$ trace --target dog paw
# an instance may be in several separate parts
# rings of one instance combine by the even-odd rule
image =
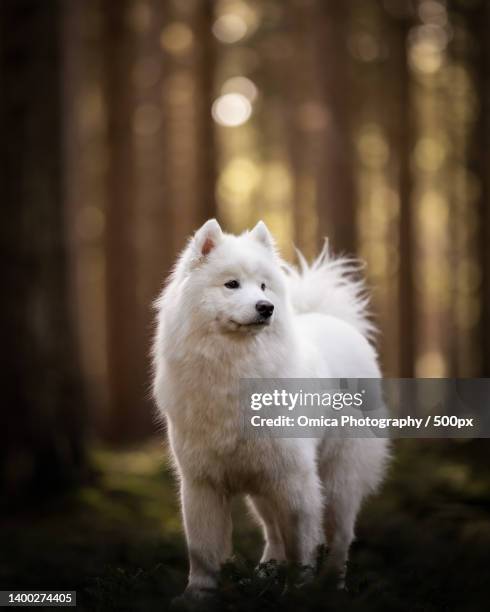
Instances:
[[[346,583],[347,569],[347,564],[327,562],[327,565],[322,573],[324,578],[328,583],[330,585],[340,591],[347,591]]]
[[[309,566],[302,566],[299,571],[297,578],[295,582],[295,587],[300,588],[309,584],[315,579],[316,573],[313,567]]]
[[[280,576],[279,564],[275,560],[271,560],[266,562],[262,562],[255,568],[256,575],[259,579],[264,580],[277,580]]]
[[[198,588],[194,587],[187,587],[185,591],[180,595],[174,598],[171,602],[170,610],[177,612],[192,612],[201,610],[205,608],[207,603],[211,602],[215,595],[215,591],[211,589]]]

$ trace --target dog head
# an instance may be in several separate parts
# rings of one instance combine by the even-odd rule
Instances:
[[[182,297],[185,302],[184,316],[192,316],[202,324],[212,326],[219,332],[243,334],[256,334],[274,325],[286,305],[286,287],[272,236],[264,223],[260,222],[250,231],[238,236],[223,233],[217,221],[213,219],[206,222],[196,233],[190,243],[184,256],[186,272],[183,281]]]

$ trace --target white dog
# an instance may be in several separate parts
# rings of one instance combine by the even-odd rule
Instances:
[[[304,566],[314,566],[318,545],[328,543],[328,566],[342,577],[362,497],[374,490],[381,481],[388,452],[384,439],[244,438],[239,413],[238,390],[240,378],[379,378],[380,374],[375,351],[368,340],[372,328],[366,316],[366,301],[361,284],[351,279],[349,261],[330,259],[326,248],[310,268],[301,257],[301,272],[286,266],[279,257],[267,227],[261,222],[251,231],[238,236],[224,234],[216,220],[209,220],[198,230],[181,255],[157,304],[158,326],[154,347],[154,397],[167,423],[169,439],[180,483],[181,500],[190,564],[187,596],[200,596],[216,587],[220,565],[232,555],[230,499],[234,494],[245,494],[264,530],[265,544],[262,560],[294,561]]]

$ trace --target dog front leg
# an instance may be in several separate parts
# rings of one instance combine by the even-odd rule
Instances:
[[[260,562],[265,563],[272,561],[281,562],[286,561],[286,556],[282,537],[277,518],[277,510],[268,500],[263,497],[255,495],[248,498],[249,504],[261,524],[263,528],[265,543],[265,547]]]
[[[221,564],[231,555],[231,534],[232,528],[230,506],[228,497],[207,484],[184,479],[181,485],[181,496],[184,522],[190,565],[188,584],[186,590],[186,596],[198,597],[205,596],[207,592],[217,586],[217,580]]]
[[[282,496],[277,502],[279,522],[288,560],[305,566],[304,579],[313,574],[313,570],[316,565],[318,549],[324,542],[322,530],[322,496],[320,484],[315,475],[312,474],[300,480],[289,482],[282,492]]]

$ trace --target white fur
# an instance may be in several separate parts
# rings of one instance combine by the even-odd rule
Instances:
[[[244,493],[262,525],[266,543],[262,560],[293,560],[310,567],[314,564],[317,547],[326,541],[329,548],[328,565],[342,575],[354,532],[355,520],[363,497],[376,488],[382,477],[387,456],[386,439],[294,439],[273,438],[243,439],[238,406],[238,383],[240,378],[380,378],[376,352],[368,340],[373,328],[366,316],[367,301],[360,283],[351,279],[352,264],[343,259],[331,260],[326,248],[310,268],[300,256],[301,271],[285,264],[277,254],[272,237],[262,221],[251,231],[238,236],[224,234],[215,220],[210,220],[195,234],[180,257],[165,288],[157,302],[158,324],[154,347],[154,395],[160,412],[166,419],[171,449],[180,483],[183,516],[190,561],[188,592],[195,594],[215,586],[220,564],[231,555],[230,498]],[[266,299],[276,307],[269,325],[255,325],[257,301]],[[240,281],[240,289],[229,289],[223,285],[231,279]]]

